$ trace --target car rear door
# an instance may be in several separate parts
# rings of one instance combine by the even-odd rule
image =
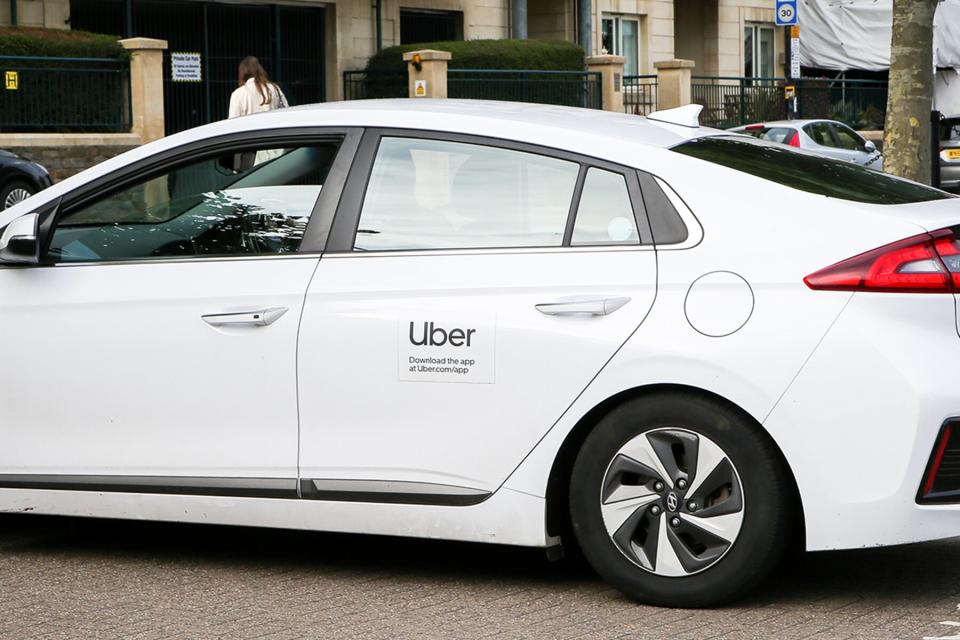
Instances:
[[[344,142],[347,132],[279,131],[204,141],[127,168],[67,195],[53,219],[45,265],[0,268],[0,332],[4,337],[4,366],[0,371],[0,487],[295,497],[297,460],[296,341],[304,294],[320,256],[298,252],[300,240],[329,224],[339,191],[337,180],[349,165],[352,146]]]
[[[656,262],[636,171],[559,152],[485,138],[400,131],[368,131],[338,212],[328,247],[307,292],[298,351],[301,432],[300,467],[304,497],[344,496],[357,499],[468,504],[494,491],[646,317],[656,291]]]

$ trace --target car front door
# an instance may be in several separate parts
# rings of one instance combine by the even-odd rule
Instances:
[[[655,297],[656,262],[636,171],[550,151],[481,138],[390,132],[368,132],[340,207],[328,247],[308,292],[300,335],[299,382],[301,405],[301,489],[304,496],[459,504],[481,499],[495,490],[646,317]]]
[[[325,184],[332,168],[349,161],[341,135],[284,135],[276,131],[255,139],[210,141],[133,166],[65,197],[50,231],[41,266],[0,268],[0,335],[4,336],[4,367],[0,368],[0,486],[13,487],[231,495],[296,496],[297,434],[296,339],[303,298],[320,256],[299,253],[301,241],[334,206],[338,188]]]

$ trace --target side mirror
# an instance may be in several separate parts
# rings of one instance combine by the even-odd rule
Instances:
[[[864,142],[864,148],[866,152],[871,153],[876,152],[877,148],[874,142],[869,140]]]
[[[0,236],[0,263],[13,264],[37,264],[39,260],[39,251],[38,230],[39,216],[36,212],[17,217],[7,225]]]

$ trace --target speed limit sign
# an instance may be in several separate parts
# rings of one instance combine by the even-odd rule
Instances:
[[[797,0],[776,0],[776,25],[781,26],[793,25],[797,24]]]

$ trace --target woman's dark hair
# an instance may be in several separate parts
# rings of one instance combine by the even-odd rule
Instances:
[[[239,65],[239,86],[243,86],[250,77],[254,79],[256,88],[261,97],[261,104],[266,104],[270,99],[270,89],[268,88],[271,83],[266,72],[255,56],[248,56],[241,61]]]

